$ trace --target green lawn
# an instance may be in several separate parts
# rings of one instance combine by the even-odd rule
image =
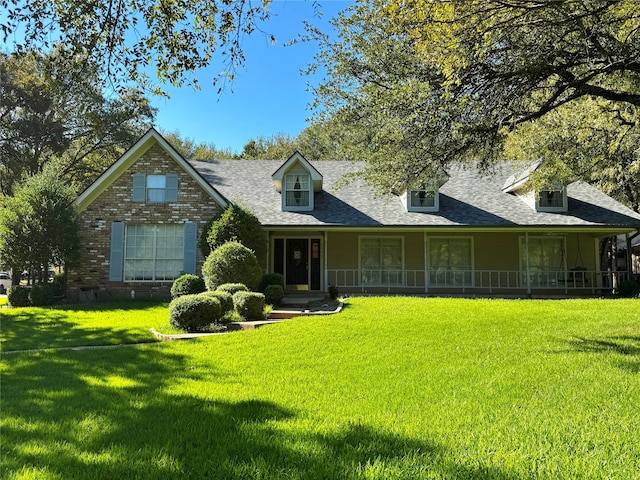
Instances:
[[[225,334],[200,340],[87,350],[65,350],[2,354],[0,474],[2,478],[64,479],[186,478],[247,479],[578,479],[640,479],[640,302],[636,300],[579,300],[553,301],[390,298],[354,298],[340,315],[294,319],[253,331]],[[159,305],[113,311],[115,327],[65,320],[77,314],[71,310],[32,310],[23,329],[11,310],[1,310],[4,345],[22,345],[17,337],[34,335],[39,345],[45,342],[48,311],[65,327],[86,331],[75,338],[93,338],[102,333],[109,344],[117,337],[134,340],[123,333],[128,322],[141,330],[162,322]],[[61,328],[50,330],[51,343],[59,344],[55,336],[65,334]]]

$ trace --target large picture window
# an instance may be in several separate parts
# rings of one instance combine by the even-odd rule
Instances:
[[[428,257],[429,285],[435,287],[457,287],[472,286],[472,247],[470,238],[430,238],[428,244]]]
[[[180,224],[173,225],[127,225],[125,236],[124,265],[124,281],[158,281],[173,280],[180,276],[184,268],[184,225]]]
[[[360,263],[362,284],[373,286],[399,286],[403,284],[403,253],[402,238],[377,238],[361,237],[360,242]]]
[[[524,272],[524,280],[526,283],[526,273],[528,267],[530,285],[534,287],[552,287],[557,285],[559,278],[564,277],[565,266],[564,245],[564,237],[534,236],[520,237],[521,265],[521,271]]]

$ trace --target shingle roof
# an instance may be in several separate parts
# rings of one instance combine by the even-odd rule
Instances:
[[[322,161],[310,162],[324,177],[323,191],[316,194],[313,212],[282,212],[280,195],[275,188],[270,175],[282,165],[282,161],[234,160],[210,161],[194,161],[190,162],[201,175],[226,198],[250,209],[265,226],[297,226],[308,227],[345,226],[356,227],[397,226],[418,227],[423,226],[446,227],[587,226],[640,226],[640,215],[586,183],[576,182],[568,185],[568,211],[564,213],[536,212],[513,194],[503,192],[504,181],[515,172],[508,164],[497,166],[490,174],[482,174],[476,168],[454,164],[448,171],[450,178],[440,189],[440,209],[435,213],[408,212],[399,197],[392,195],[375,197],[372,189],[360,179],[341,187],[343,176],[365,166],[357,163],[334,161]]]

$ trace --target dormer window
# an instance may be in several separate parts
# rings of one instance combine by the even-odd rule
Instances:
[[[302,209],[307,210],[310,206],[311,191],[310,186],[310,178],[309,174],[303,173],[293,173],[285,175],[285,208],[291,210]]]
[[[438,211],[438,191],[434,189],[424,189],[410,191],[407,197],[407,211],[426,212]]]
[[[307,161],[300,153],[296,152],[276,170],[272,176],[272,180],[277,191],[281,193],[281,203],[283,211],[296,211],[300,212],[309,211],[313,211],[315,193],[322,192],[322,186],[323,178],[316,168]]]
[[[566,189],[563,187],[556,187],[552,189],[544,189],[540,191],[536,206],[538,211],[550,211],[548,212],[566,211],[567,200]]]

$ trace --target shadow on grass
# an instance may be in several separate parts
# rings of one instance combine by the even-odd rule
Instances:
[[[119,302],[117,303],[100,303],[42,308],[28,308],[10,309],[3,311],[0,326],[0,340],[3,352],[51,348],[61,348],[75,346],[113,345],[146,342],[154,342],[155,338],[150,334],[148,328],[108,328],[92,326],[83,328],[76,318],[86,311],[88,315],[98,312],[109,312],[116,320],[124,312],[131,310],[137,310],[143,313],[145,309],[158,307],[159,302],[152,303],[132,302]],[[65,312],[75,315],[73,320],[69,320],[69,316]]]
[[[640,373],[640,336],[616,336],[597,338],[576,337],[568,342],[573,350],[586,353],[609,354],[614,354],[619,357],[618,362],[620,367],[633,373]]]
[[[97,479],[155,479],[206,478],[235,480],[253,478],[286,479],[399,478],[485,478],[511,480],[516,478],[494,467],[461,465],[455,462],[441,446],[361,424],[347,422],[342,427],[323,428],[323,423],[305,418],[299,413],[273,402],[259,399],[242,399],[242,387],[234,373],[213,370],[211,361],[201,365],[161,344],[148,347],[85,351],[66,351],[13,355],[5,359],[2,378],[2,471],[7,477],[29,474],[34,478]],[[223,400],[217,390],[228,391],[229,386],[240,400]]]

